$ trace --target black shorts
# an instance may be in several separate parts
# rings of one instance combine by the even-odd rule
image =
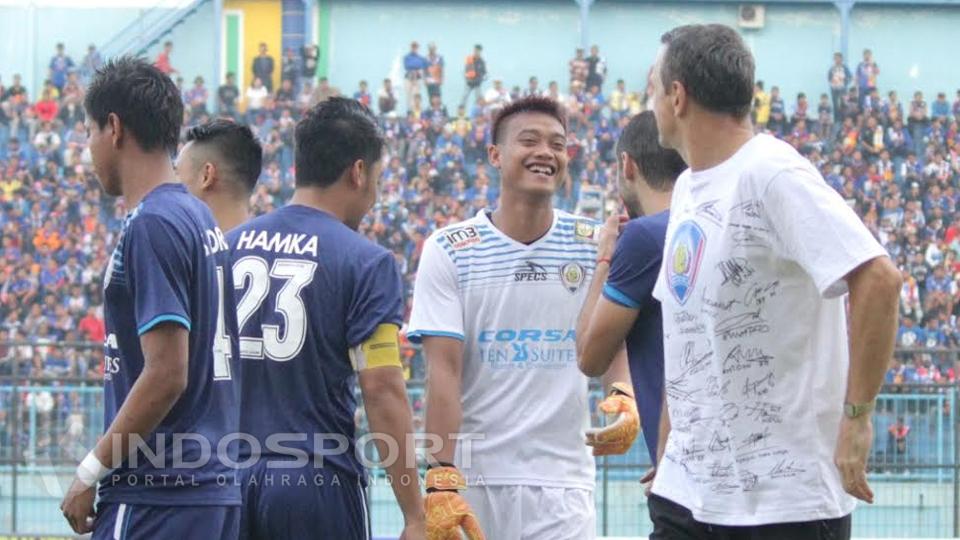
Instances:
[[[654,530],[649,540],[849,540],[851,535],[851,515],[840,518],[802,522],[782,523],[752,526],[726,526],[705,524],[695,520],[690,510],[665,498],[652,494],[648,499],[648,507]]]

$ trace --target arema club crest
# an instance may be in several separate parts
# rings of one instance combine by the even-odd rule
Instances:
[[[571,293],[576,293],[585,281],[585,272],[584,268],[581,264],[574,262],[568,262],[560,267],[560,280],[564,287]]]
[[[667,253],[666,270],[668,284],[671,292],[681,305],[685,304],[695,286],[703,256],[706,240],[703,231],[696,222],[689,220],[680,224],[675,231],[670,247]]]

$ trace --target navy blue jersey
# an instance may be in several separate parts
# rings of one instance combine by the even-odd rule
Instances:
[[[662,320],[660,303],[651,295],[660,270],[669,215],[669,210],[654,215],[639,218],[629,221],[618,240],[609,275],[602,293],[607,299],[626,307],[639,310],[637,318],[626,339],[629,366],[645,440],[652,463],[656,463],[657,435],[663,396],[664,362]]]
[[[363,478],[363,469],[354,451],[356,401],[352,391],[356,377],[348,351],[366,341],[380,324],[401,324],[403,309],[401,277],[393,254],[356,233],[328,213],[300,205],[289,205],[243,224],[229,233],[228,242],[232,249],[244,382],[242,386],[241,430],[258,440],[262,457],[290,456],[290,449],[310,457],[316,465],[330,466]],[[284,434],[282,443],[270,445],[268,439],[271,434]],[[243,444],[240,453],[245,459],[254,449],[252,444]]]
[[[222,456],[215,451],[222,438],[239,430],[239,390],[235,309],[232,295],[223,293],[233,287],[229,275],[229,249],[208,208],[179,184],[161,184],[144,197],[143,201],[124,219],[120,238],[111,258],[105,277],[105,427],[111,424],[145,365],[140,338],[160,323],[171,322],[189,329],[188,387],[146,442],[158,459],[146,459],[141,451],[134,468],[129,461],[101,481],[100,496],[106,502],[152,505],[237,505],[241,494],[235,483],[236,471],[226,464],[237,456]]]

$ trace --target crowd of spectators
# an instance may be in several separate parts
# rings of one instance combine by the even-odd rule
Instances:
[[[536,76],[522,82],[491,79],[481,43],[453,71],[467,86],[463,97],[444,94],[448,65],[434,43],[423,56],[416,41],[404,57],[402,85],[385,78],[374,88],[365,80],[346,93],[316,75],[318,51],[312,46],[282,54],[278,85],[274,85],[275,61],[263,43],[250,68],[250,87],[238,89],[233,73],[212,93],[199,76],[188,85],[174,66],[173,43],[166,43],[155,64],[178,81],[185,105],[185,128],[208,120],[215,112],[249,124],[264,146],[264,171],[249,204],[258,215],[283,205],[293,190],[293,131],[304,109],[335,95],[348,94],[378,113],[388,146],[379,202],[362,226],[360,232],[394,252],[410,290],[425,238],[435,229],[466,218],[497,202],[500,180],[485,160],[492,114],[506,103],[531,94],[551,96],[567,106],[569,171],[556,196],[556,207],[591,214],[617,210],[615,141],[630,117],[646,108],[650,88],[629,90],[623,80],[608,81],[606,62],[597,47],[577,51],[569,63],[569,79],[542,84]],[[960,170],[960,90],[952,104],[942,92],[929,105],[919,91],[906,104],[893,92],[881,92],[880,68],[867,50],[854,70],[837,54],[823,81],[809,81],[810,88],[824,88],[815,105],[803,92],[788,104],[777,87],[757,83],[753,118],[758,130],[779,136],[802,152],[860,215],[904,273],[898,343],[905,350],[891,364],[888,383],[954,381],[954,359],[949,350],[960,344],[957,328],[960,216],[957,211]],[[85,144],[82,101],[85,84],[102,60],[93,45],[77,64],[58,46],[40,96],[31,96],[16,74],[6,85],[0,78],[0,268],[0,374],[42,377],[98,377],[102,368],[98,346],[78,348],[72,343],[103,343],[101,276],[126,209],[121,200],[104,197],[93,174]],[[413,378],[424,373],[413,349],[406,349]]]

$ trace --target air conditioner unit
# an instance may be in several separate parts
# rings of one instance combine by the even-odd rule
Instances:
[[[764,27],[765,23],[765,6],[756,4],[741,4],[738,9],[738,27],[748,29],[760,29]]]

